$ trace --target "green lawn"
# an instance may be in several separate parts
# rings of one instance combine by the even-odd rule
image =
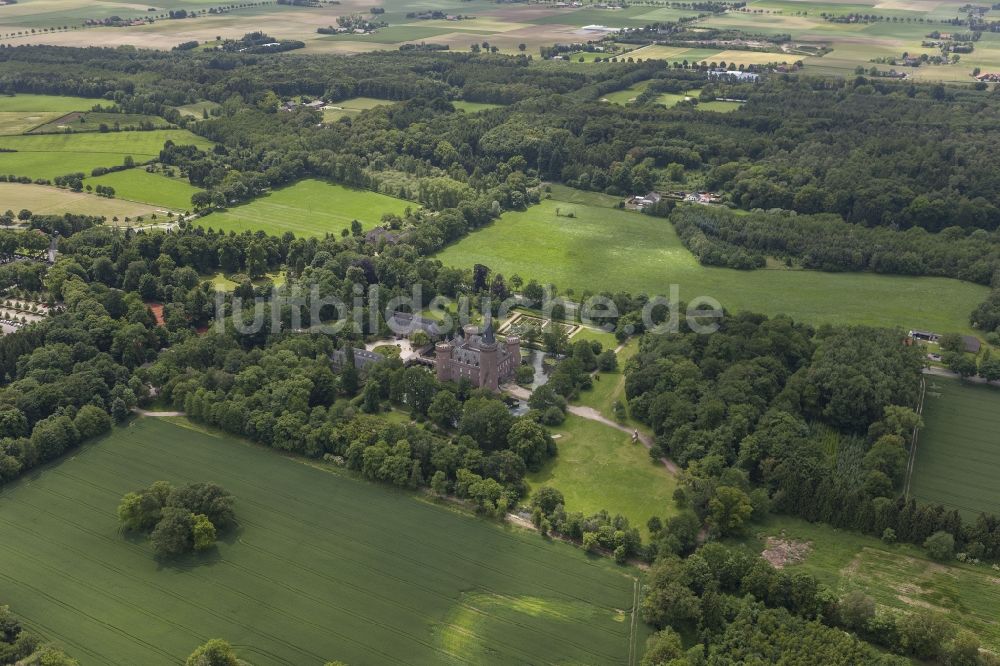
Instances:
[[[526,211],[504,213],[499,220],[459,241],[437,255],[446,265],[468,268],[479,262],[496,271],[553,283],[564,289],[603,291],[623,290],[668,296],[671,283],[679,286],[679,298],[687,303],[700,296],[714,297],[730,310],[747,310],[772,314],[784,313],[810,323],[849,323],[970,332],[967,315],[989,293],[987,287],[941,278],[920,278],[857,273],[769,270],[742,271],[702,266],[681,243],[669,221],[622,210],[548,199]]]
[[[418,207],[414,203],[366,190],[353,189],[312,179],[307,179],[240,206],[199,219],[200,226],[229,231],[262,230],[275,235],[290,231],[300,236],[321,236],[327,233],[338,234],[344,229],[349,229],[352,221],[358,219],[366,229],[378,223],[384,213],[402,214],[407,207]]]
[[[93,168],[115,166],[123,164],[125,157],[130,155],[138,163],[147,161],[157,157],[165,142],[171,140],[178,144],[193,144],[203,148],[211,147],[210,142],[185,130],[153,130],[153,131],[35,135],[15,136],[0,136],[0,148],[18,151],[0,153],[0,173],[50,179],[70,173],[81,172],[89,175]]]
[[[506,528],[392,489],[355,480],[318,464],[307,464],[259,447],[163,420],[141,419],[6,488],[0,498],[0,579],[4,600],[31,628],[72,653],[84,666],[116,664],[175,665],[207,638],[222,637],[235,644],[242,657],[259,666],[320,663],[337,658],[351,664],[569,663],[580,664],[627,664],[635,573],[569,545],[512,527]],[[121,534],[114,511],[123,493],[161,479],[176,483],[215,481],[235,495],[239,527],[212,552],[173,564],[158,564],[147,541]]]
[[[231,278],[234,276],[228,276],[222,271],[206,277],[217,291],[233,291],[240,285]],[[286,282],[287,276],[284,270],[272,273],[268,273],[263,277],[250,281],[255,285],[260,285],[269,280],[276,288],[282,285]]]
[[[200,190],[183,179],[168,177],[159,173],[149,173],[143,168],[138,168],[116,172],[86,179],[85,184],[94,186],[101,185],[114,187],[116,198],[143,202],[183,211],[192,209],[191,196]]]
[[[557,488],[565,497],[567,511],[581,511],[588,515],[606,508],[611,515],[622,514],[647,537],[646,521],[651,517],[672,515],[676,510],[672,497],[677,481],[663,466],[652,462],[646,448],[640,443],[632,443],[630,434],[578,416],[569,415],[563,425],[550,429],[557,438],[558,456],[547,463],[540,472],[528,474],[528,481],[533,489],[545,485]]]
[[[792,518],[772,517],[765,525],[751,528],[757,532],[751,540],[759,553],[766,535],[810,543],[809,553],[802,562],[788,566],[790,571],[803,570],[816,576],[840,596],[854,590],[861,590],[883,607],[904,611],[920,608],[930,608],[944,613],[948,620],[975,633],[982,641],[984,646],[994,652],[1000,649],[1000,625],[996,623],[997,609],[1000,605],[1000,589],[995,572],[988,565],[944,564],[928,559],[923,549],[903,544],[888,546],[878,539]]]
[[[996,513],[1000,504],[1000,486],[997,482],[997,475],[1000,471],[1000,389],[940,377],[926,376],[927,385],[923,414],[925,428],[920,432],[910,485],[910,493],[922,502],[937,503],[960,510],[966,519],[973,520],[981,512]]]

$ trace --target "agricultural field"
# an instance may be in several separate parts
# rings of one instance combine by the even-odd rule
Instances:
[[[635,571],[520,529],[496,525],[405,493],[351,478],[323,465],[307,463],[206,431],[183,420],[139,419],[5,490],[0,497],[0,524],[9,537],[0,542],[0,573],[5,601],[34,630],[73,653],[83,664],[176,664],[207,638],[224,636],[254,665],[317,664],[336,659],[355,664],[547,663],[626,664],[636,657],[629,652],[644,639],[644,630],[631,624],[636,595]],[[169,565],[157,564],[146,541],[128,538],[119,532],[115,509],[123,493],[161,479],[179,483],[210,480],[236,495],[237,534],[219,542],[215,551]]]
[[[676,512],[672,497],[677,481],[663,466],[652,462],[645,445],[633,442],[630,434],[601,423],[570,414],[562,425],[550,429],[556,438],[558,454],[538,472],[530,473],[527,478],[533,489],[543,485],[554,487],[564,494],[567,511],[580,511],[589,515],[606,508],[612,514],[621,513],[648,538],[646,523],[651,516],[666,517]]]
[[[116,198],[142,202],[171,209],[177,211],[186,211],[192,209],[191,196],[200,190],[192,185],[186,180],[176,177],[172,178],[160,173],[150,173],[142,168],[128,169],[85,179],[85,184],[94,186],[101,185],[114,187]]]
[[[0,147],[16,151],[0,153],[0,173],[37,178],[51,179],[68,173],[81,172],[88,174],[96,167],[120,166],[128,155],[138,163],[148,161],[158,156],[166,140],[171,140],[178,144],[193,144],[203,148],[211,147],[211,143],[185,130],[152,130],[125,134],[116,132],[9,136],[0,136]]]
[[[68,132],[99,132],[104,125],[105,131],[130,130],[138,130],[144,126],[164,129],[174,127],[164,119],[157,116],[134,114],[99,112],[72,112],[33,128],[30,134],[44,134]]]
[[[678,285],[683,302],[703,296],[715,298],[727,309],[789,315],[798,320],[814,323],[850,323],[970,332],[967,314],[988,294],[987,287],[941,278],[891,276],[866,273],[827,273],[815,271],[762,270],[748,271],[702,266],[682,244],[668,220],[606,207],[547,199],[526,211],[505,212],[500,219],[452,245],[436,255],[447,265],[467,268],[478,262],[506,275],[514,274],[582,291],[628,291],[669,296],[670,284]],[[939,304],[932,309],[926,307],[927,301]]]
[[[973,521],[980,512],[997,513],[1000,502],[1000,487],[996,480],[1000,467],[1000,388],[934,376],[927,376],[923,415],[926,427],[920,431],[909,486],[910,494],[922,502],[940,504],[960,510],[966,519]]]
[[[823,56],[789,56],[790,60],[802,59],[808,71],[849,77],[859,65],[867,69],[873,65],[871,59],[881,57],[899,57],[903,53],[937,55],[940,50],[921,46],[924,36],[934,30],[953,32],[955,27],[943,21],[958,17],[961,3],[929,3],[917,2],[895,3],[860,2],[842,3],[818,3],[781,0],[757,0],[749,3],[744,11],[731,11],[704,19],[698,24],[715,28],[733,28],[759,34],[790,34],[793,41],[828,44],[833,51]],[[895,68],[918,81],[972,82],[970,72],[976,65],[987,71],[1000,69],[1000,52],[992,34],[984,33],[984,41],[977,43],[973,54],[963,54],[957,64],[950,65]],[[835,15],[855,13],[885,16],[890,20],[868,23],[835,23],[827,21],[820,15],[824,12]],[[879,64],[878,68],[888,70],[891,65]],[[736,52],[726,52],[729,61]],[[988,20],[994,18],[994,13],[989,13]]]
[[[385,105],[395,104],[391,101],[365,97],[356,97],[349,99],[332,103],[323,108],[323,118],[325,123],[334,122],[344,117],[354,117],[363,111]]]
[[[384,213],[402,214],[407,207],[417,207],[414,203],[366,190],[353,189],[312,179],[307,179],[254,200],[249,203],[203,217],[198,222],[201,226],[226,231],[264,230],[270,234],[279,235],[289,231],[299,236],[322,236],[327,233],[338,234],[350,228],[352,220],[359,220],[366,229],[379,223]]]
[[[792,518],[771,517],[764,526],[755,528],[756,535],[748,540],[759,553],[766,547],[768,537],[788,543],[806,545],[804,557],[794,557],[786,563],[788,571],[804,571],[814,575],[841,596],[858,589],[873,598],[879,606],[899,611],[927,608],[937,610],[957,626],[974,632],[982,641],[985,648],[995,653],[1000,647],[1000,626],[996,621],[996,610],[1000,605],[1000,591],[995,572],[987,565],[962,564],[956,561],[946,564],[928,559],[926,551],[907,544],[887,545],[878,539]]]
[[[78,111],[85,111],[105,101],[103,100],[64,96],[23,94],[13,96],[0,96],[0,136],[22,134],[53,121],[71,112]]]
[[[110,199],[83,192],[77,193],[67,189],[32,184],[0,183],[0,212],[10,209],[16,212],[26,209],[36,214],[50,214],[61,215],[67,212],[71,213],[105,217],[109,219],[142,216],[147,216],[157,212],[157,208],[146,204],[118,199]]]

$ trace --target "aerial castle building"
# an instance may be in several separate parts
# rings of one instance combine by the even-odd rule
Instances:
[[[473,386],[498,391],[501,384],[513,379],[521,363],[520,342],[518,336],[509,335],[503,343],[497,343],[491,322],[487,322],[485,330],[480,335],[475,324],[464,327],[464,336],[456,336],[453,340],[440,342],[435,347],[436,355],[435,359],[436,375],[439,381],[458,381],[464,378],[470,381]]]

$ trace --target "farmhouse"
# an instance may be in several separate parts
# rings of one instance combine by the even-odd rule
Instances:
[[[926,331],[914,330],[909,330],[908,337],[917,341],[931,342],[935,343],[938,342],[941,336],[936,333]]]
[[[708,74],[710,78],[729,79],[737,81],[746,81],[757,82],[760,77],[758,73],[734,70],[723,70],[710,70]]]
[[[456,336],[453,340],[440,342],[435,347],[435,365],[437,380],[442,381],[459,381],[465,378],[478,388],[487,388],[497,393],[501,384],[513,378],[521,362],[520,343],[518,336],[507,336],[505,343],[501,344],[496,341],[491,320],[480,335],[475,325],[466,326],[462,337]]]
[[[650,192],[644,196],[640,195],[635,195],[626,201],[626,206],[633,209],[642,210],[645,206],[658,204],[663,199],[661,194],[654,192]]]

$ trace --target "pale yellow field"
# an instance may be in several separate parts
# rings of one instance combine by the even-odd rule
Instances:
[[[38,126],[56,119],[65,114],[61,113],[39,112],[0,112],[0,135],[14,135],[21,134]]]
[[[405,25],[433,28],[447,29],[454,32],[502,33],[534,27],[530,24],[522,23],[513,23],[499,17],[478,17],[471,19],[458,21],[436,20],[416,21]]]
[[[797,56],[783,53],[774,53],[758,52],[735,50],[727,50],[719,52],[710,58],[702,58],[710,62],[717,61],[734,62],[738,64],[764,64],[774,62],[793,62],[799,59]]]
[[[148,217],[154,213],[165,215],[165,210],[160,207],[117,199],[108,199],[84,192],[78,193],[53,187],[30,184],[0,183],[0,212],[12,209],[15,213],[25,209],[40,214],[56,214],[71,213],[107,217],[109,220],[116,216],[120,218],[143,216]]]
[[[690,50],[690,49],[682,47],[673,47],[654,44],[655,45],[646,46],[627,53],[626,57],[642,58],[643,60],[650,59],[670,60]]]

